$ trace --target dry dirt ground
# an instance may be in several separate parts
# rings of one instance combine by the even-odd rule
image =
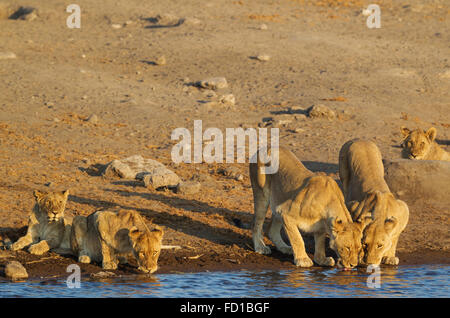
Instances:
[[[233,164],[245,177],[240,181],[226,178],[217,172],[227,164],[174,164],[171,159],[171,131],[182,126],[193,132],[193,120],[203,120],[203,128],[259,127],[268,116],[285,122],[280,127],[280,143],[291,149],[310,170],[324,172],[336,178],[339,148],[348,140],[355,137],[367,138],[376,142],[385,158],[400,158],[400,126],[427,128],[434,125],[438,131],[438,141],[450,151],[450,3],[446,0],[378,0],[381,11],[381,29],[368,29],[362,10],[374,1],[344,0],[288,0],[142,1],[132,0],[98,1],[76,0],[81,9],[81,29],[71,29],[66,26],[68,1],[4,0],[0,2],[0,52],[13,52],[17,58],[0,60],[0,233],[14,240],[24,232],[33,203],[33,189],[70,189],[67,213],[87,215],[98,209],[113,206],[135,209],[165,229],[164,244],[181,245],[183,250],[161,252],[159,272],[254,268],[294,268],[291,257],[276,253],[265,256],[252,252],[250,224],[253,206],[247,164]],[[400,238],[398,250],[401,264],[426,263],[450,263],[449,225],[450,207],[420,206],[410,206],[410,223]],[[201,192],[182,196],[170,190],[157,191],[145,188],[138,181],[104,178],[95,170],[100,165],[136,154],[163,162],[184,180],[195,178],[202,180]],[[65,267],[75,259],[49,253],[39,258],[22,251],[14,253],[3,250],[0,255],[0,273],[6,260],[15,258],[22,262],[32,277],[65,275]],[[334,120],[305,118],[302,111],[319,103],[337,112]],[[209,77],[226,77],[229,87],[214,91],[199,88],[192,84]],[[35,19],[9,19],[10,10],[17,10],[21,5],[37,8]],[[235,106],[218,102],[224,94],[234,94]],[[157,22],[157,15],[171,14],[183,20]],[[97,265],[82,266],[83,273],[100,271]],[[254,57],[263,54],[270,55],[269,61],[261,61]],[[163,55],[166,61],[163,66],[156,63]],[[86,121],[94,113],[98,119]],[[119,271],[134,271],[130,266]],[[311,240],[307,251],[312,252]]]

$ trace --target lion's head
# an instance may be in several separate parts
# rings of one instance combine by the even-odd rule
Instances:
[[[155,272],[158,268],[157,264],[160,253],[163,234],[163,230],[158,227],[152,230],[147,229],[144,231],[139,230],[137,227],[132,227],[129,232],[129,237],[131,242],[133,253],[137,261],[138,265],[138,269],[142,271],[147,273],[151,273]]]
[[[436,128],[432,127],[425,132],[421,129],[411,130],[402,126],[401,131],[404,137],[401,145],[403,149],[402,153],[405,158],[420,160],[425,158],[432,146],[432,144],[436,137]]]
[[[49,222],[56,222],[64,218],[65,207],[69,194],[69,190],[64,191],[60,192],[42,192],[36,189],[33,193],[40,213],[46,216]]]
[[[353,222],[348,222],[344,223],[340,218],[333,218],[331,227],[332,233],[330,237],[330,248],[334,250],[339,258],[337,264],[339,267],[352,268],[358,265],[361,256],[362,248],[361,242],[363,226],[361,223]]]
[[[382,261],[383,257],[386,253],[392,246],[392,239],[391,235],[393,231],[397,224],[397,219],[392,216],[385,219],[376,220],[368,225],[365,229],[363,235],[362,241],[362,245],[364,250],[363,263],[367,265],[379,265]]]

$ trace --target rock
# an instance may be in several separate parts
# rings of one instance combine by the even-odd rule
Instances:
[[[233,179],[237,181],[241,181],[243,180],[243,176],[240,172],[238,168],[234,166],[230,166],[222,169],[219,169],[218,172],[231,179]]]
[[[235,105],[235,96],[232,94],[225,94],[227,95],[223,95],[219,98],[220,102],[226,104],[231,105]]]
[[[197,83],[197,85],[203,88],[211,89],[215,90],[224,88],[228,87],[228,85],[227,80],[223,77],[215,77],[211,78],[208,78]]]
[[[13,280],[19,280],[26,279],[28,278],[28,274],[26,270],[20,262],[16,261],[11,261],[6,264],[4,272],[5,272],[5,276]]]
[[[391,191],[399,198],[408,204],[430,203],[434,205],[446,207],[450,207],[450,162],[445,161],[423,160],[396,159],[394,160],[384,160],[385,179]]]
[[[177,194],[178,193],[185,194],[194,194],[199,192],[201,188],[201,183],[196,181],[183,181],[179,183],[176,189]]]
[[[12,52],[0,52],[0,60],[10,59],[14,59],[17,58],[16,54]]]
[[[198,19],[193,17],[188,17],[184,19],[184,24],[189,25],[197,25],[201,24],[201,20]]]
[[[265,54],[259,54],[261,55],[257,55],[255,58],[260,61],[269,61],[271,57],[269,55]]]
[[[175,26],[180,25],[183,21],[178,17],[172,14],[159,14],[153,19],[157,22],[156,23],[162,26]]]
[[[120,160],[114,160],[106,166],[103,175],[110,176],[118,176],[122,178],[142,180],[146,187],[160,188],[161,187],[176,187],[180,181],[179,177],[172,171],[167,168],[164,164],[152,159],[144,159],[141,155],[136,155]]]
[[[267,30],[268,28],[269,27],[265,24],[261,24],[259,27],[260,30]]]
[[[86,120],[88,122],[94,124],[98,123],[98,116],[94,114],[90,115]]]
[[[448,70],[447,70],[439,74],[439,77],[442,78],[450,79],[450,69]]]
[[[166,60],[165,56],[161,56],[155,60],[154,63],[157,65],[164,65],[166,64]]]
[[[311,107],[308,112],[309,117],[314,118],[327,118],[328,120],[332,120],[336,118],[336,113],[328,107],[321,104],[319,104]]]
[[[37,12],[35,8],[31,7],[21,7],[16,11],[9,17],[10,19],[19,20],[31,21],[37,18]]]
[[[111,24],[111,27],[114,29],[118,29],[122,28],[122,25],[120,24]]]

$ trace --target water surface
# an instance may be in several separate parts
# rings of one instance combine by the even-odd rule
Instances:
[[[20,282],[12,283],[6,280],[0,281],[0,297],[184,297],[188,298],[195,297],[301,297],[435,297],[450,297],[449,282],[450,265],[432,265],[410,266],[404,265],[397,267],[381,267],[379,285],[373,273],[368,273],[365,268],[343,271],[337,268],[323,269],[303,269],[272,271],[248,271],[187,273],[165,274],[156,274],[137,280],[135,276],[95,281],[83,278],[80,283],[80,288],[68,288],[65,279]]]

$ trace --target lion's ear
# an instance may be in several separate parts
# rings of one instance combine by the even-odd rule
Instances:
[[[372,213],[368,212],[365,212],[360,216],[356,222],[360,225],[361,230],[363,230],[372,220]]]
[[[432,127],[428,129],[426,133],[425,133],[428,139],[432,142],[434,141],[436,137],[437,131],[435,127]]]
[[[400,130],[404,137],[406,137],[412,132],[407,128],[402,126],[400,129]]]
[[[38,190],[34,190],[33,193],[34,196],[37,201],[39,201],[47,194]]]
[[[62,195],[67,199],[69,195],[69,190],[64,190],[66,191],[62,191]]]
[[[389,217],[391,218],[386,218],[384,223],[385,229],[387,233],[391,233],[393,229],[394,229],[397,224],[397,219],[393,216]]]
[[[333,232],[338,233],[343,230],[343,222],[340,218],[336,217],[337,218],[333,218],[331,225],[331,228]]]
[[[142,234],[142,232],[135,226],[133,226],[129,231],[129,236],[133,243],[135,243]]]
[[[158,241],[161,241],[164,233],[163,229],[159,227],[154,229],[151,232],[156,238]]]

